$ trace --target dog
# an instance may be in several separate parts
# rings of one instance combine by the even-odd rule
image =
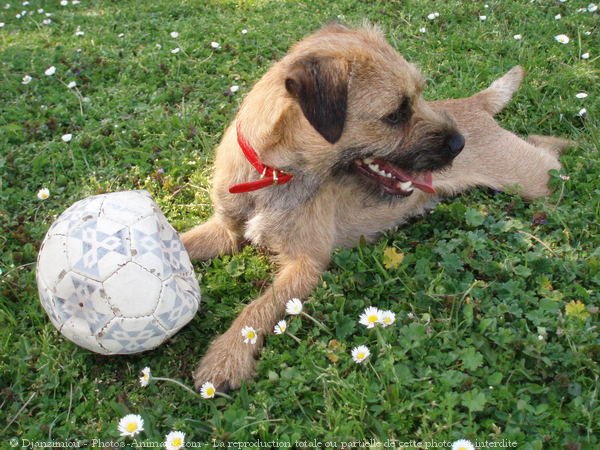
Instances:
[[[212,382],[220,392],[238,388],[242,381],[251,379],[264,340],[285,313],[286,302],[292,298],[306,299],[319,281],[335,247],[355,245],[362,237],[371,242],[383,231],[399,225],[420,214],[439,196],[454,195],[479,185],[501,190],[518,188],[523,198],[532,199],[548,195],[549,170],[561,168],[558,155],[570,142],[551,136],[532,136],[525,140],[501,128],[492,117],[504,108],[523,79],[524,71],[519,65],[471,98],[429,102],[423,99],[424,80],[419,71],[388,44],[381,30],[370,24],[355,29],[339,24],[330,24],[299,42],[259,80],[244,100],[233,123],[226,130],[215,157],[211,196],[215,214],[206,222],[182,234],[182,240],[192,259],[207,259],[236,252],[245,241],[272,251],[278,270],[270,287],[244,308],[226,332],[211,343],[193,376],[197,390],[204,382]],[[242,328],[252,326],[258,335],[255,345],[243,343]]]

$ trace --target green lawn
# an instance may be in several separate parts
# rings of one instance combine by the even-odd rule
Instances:
[[[171,430],[184,431],[188,442],[211,445],[229,441],[250,446],[273,440],[297,445],[359,441],[361,446],[414,441],[444,442],[464,438],[480,442],[516,441],[522,449],[590,449],[600,447],[598,292],[600,281],[599,221],[599,12],[587,12],[589,1],[374,1],[345,0],[329,1],[89,1],[61,6],[59,1],[12,1],[8,9],[0,2],[0,197],[0,448],[46,441],[76,441],[93,448],[93,440],[134,445],[117,431],[118,420],[129,412],[143,416],[145,429],[136,442],[158,443]],[[499,120],[515,132],[562,135],[579,143],[561,159],[568,181],[554,175],[555,194],[530,204],[508,194],[478,190],[439,205],[432,213],[371,245],[337,251],[327,274],[304,308],[331,331],[299,317],[291,321],[291,331],[301,342],[284,335],[269,337],[254,381],[226,398],[203,400],[170,383],[156,381],[144,389],[138,383],[139,370],[148,365],[154,374],[191,385],[191,372],[214,335],[225,330],[236,315],[272,276],[267,257],[253,249],[196,266],[203,294],[201,310],[190,325],[157,350],[134,356],[102,357],[76,347],[54,330],[38,300],[34,269],[37,250],[51,222],[74,201],[93,194],[130,189],[148,189],[174,227],[182,231],[210,216],[210,163],[220,135],[251,86],[292,43],[332,19],[359,25],[365,17],[381,25],[395,48],[420,67],[428,80],[427,99],[469,96],[518,63],[529,72],[521,89]],[[375,332],[358,324],[359,315],[367,305],[393,310],[398,318],[393,326]],[[371,348],[370,364],[353,364],[349,351],[361,343]],[[385,268],[384,251],[391,246],[405,256],[397,267]],[[43,201],[35,197],[40,188],[49,188],[50,197]],[[571,37],[566,45],[554,40],[559,33]],[[57,67],[53,76],[43,74],[51,66]],[[60,138],[69,132],[73,137],[67,144]]]

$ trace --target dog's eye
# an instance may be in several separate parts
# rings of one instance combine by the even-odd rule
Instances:
[[[411,106],[409,98],[405,98],[399,107],[393,112],[389,114],[382,119],[387,125],[395,126],[407,121],[410,117],[411,113]]]

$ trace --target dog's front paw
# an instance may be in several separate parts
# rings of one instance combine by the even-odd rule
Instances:
[[[256,360],[256,356],[260,348],[258,342],[255,344],[244,344],[241,335],[231,336],[231,332],[227,332],[212,343],[207,352],[200,362],[193,376],[196,390],[200,390],[201,386],[206,382],[212,382],[218,392],[226,392],[231,389],[236,389],[240,387],[241,382],[253,378],[255,372]]]

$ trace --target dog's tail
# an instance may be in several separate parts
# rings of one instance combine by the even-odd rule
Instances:
[[[494,115],[501,111],[508,103],[520,85],[525,73],[521,66],[515,66],[500,78],[496,80],[486,89],[476,95],[475,98],[477,98],[484,109],[491,114]]]

